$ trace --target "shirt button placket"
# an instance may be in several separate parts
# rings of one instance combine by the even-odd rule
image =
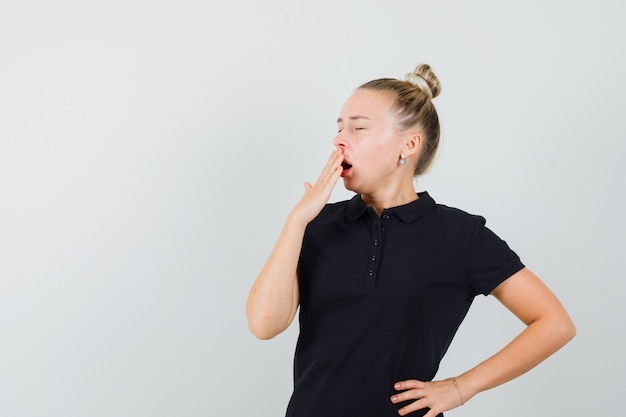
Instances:
[[[365,287],[371,289],[375,288],[378,267],[377,263],[380,256],[381,243],[380,232],[381,229],[379,220],[377,217],[374,222],[374,226],[372,229],[373,238],[372,240],[372,244],[370,248],[370,255],[368,261],[368,265],[365,280]]]
[[[372,241],[372,245],[369,259],[368,260],[368,266],[365,287],[371,289],[375,288],[376,281],[381,248],[381,234],[385,232],[385,225],[390,218],[389,214],[383,213],[381,217],[376,219],[374,223],[377,227],[372,228],[374,237]]]
[[[382,225],[381,226],[381,232],[385,232],[386,227],[385,225],[387,220],[389,220],[390,216],[388,214],[384,213],[383,213],[381,217],[383,221]]]

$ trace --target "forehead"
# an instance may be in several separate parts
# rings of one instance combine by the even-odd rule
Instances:
[[[367,89],[358,89],[347,99],[341,111],[338,122],[364,117],[373,120],[386,120],[391,118],[393,114],[392,110],[393,98],[389,93]]]

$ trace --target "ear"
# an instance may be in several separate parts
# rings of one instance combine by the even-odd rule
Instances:
[[[402,151],[406,158],[408,158],[419,153],[422,143],[422,135],[417,132],[413,132],[406,135],[403,141],[402,147]]]

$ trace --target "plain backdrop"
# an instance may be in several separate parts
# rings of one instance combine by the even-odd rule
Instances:
[[[331,151],[340,107],[355,87],[375,77],[402,77],[422,61],[431,65],[442,82],[442,94],[435,101],[442,122],[442,148],[435,167],[415,184],[417,190],[428,190],[437,201],[480,215],[560,297],[578,326],[578,337],[550,359],[518,380],[479,395],[448,416],[622,416],[625,411],[625,286],[622,268],[626,243],[624,99],[626,92],[625,3],[616,0],[580,1],[555,0],[510,2],[492,0],[286,1],[84,1],[2,0],[0,7],[0,417],[283,416],[290,393],[297,325],[270,341],[257,341],[248,331],[244,312],[247,292],[276,240],[286,214],[300,197],[304,181],[314,181]],[[458,375],[501,348],[523,328],[493,297],[478,297],[443,362],[438,377]],[[352,196],[339,183],[331,200]]]

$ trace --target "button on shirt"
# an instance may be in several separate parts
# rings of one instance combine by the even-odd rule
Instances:
[[[485,225],[485,219],[437,203],[424,191],[418,199],[408,204],[384,210],[380,216],[357,195],[350,200],[327,205],[306,229],[299,262],[300,298],[300,331],[294,361],[294,390],[287,412],[288,417],[396,417],[399,406],[390,402],[394,382],[409,379],[430,380],[435,376],[440,362],[475,296],[489,293],[503,281],[524,267],[516,254]],[[422,416],[427,410],[410,415]]]

